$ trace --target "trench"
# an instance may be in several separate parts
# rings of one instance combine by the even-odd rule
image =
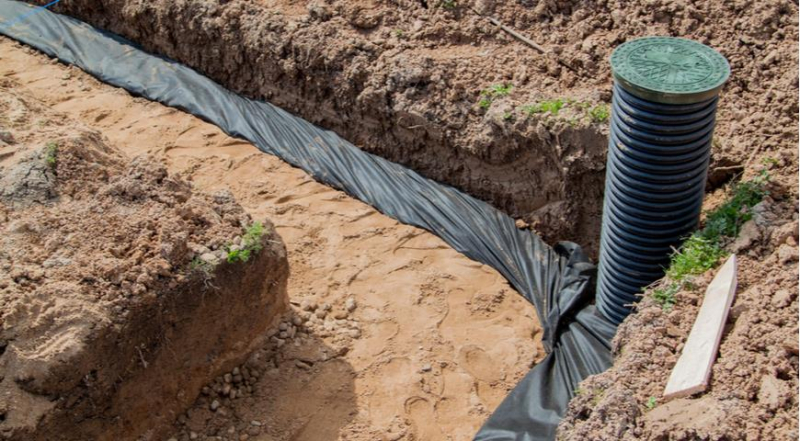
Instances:
[[[224,4],[197,5],[190,2],[146,2],[134,5],[122,0],[99,3],[89,0],[74,0],[56,6],[55,10],[127,38],[151,52],[172,58],[202,73],[225,87],[251,99],[265,100],[314,124],[333,131],[362,149],[408,167],[426,177],[455,187],[532,226],[551,245],[565,239],[578,243],[595,259],[599,242],[607,130],[598,126],[574,127],[567,124],[510,130],[487,125],[489,140],[459,136],[467,127],[453,129],[447,120],[429,116],[425,110],[416,111],[396,110],[394,104],[400,92],[387,91],[391,86],[376,87],[366,76],[355,73],[347,58],[333,57],[316,42],[297,37],[283,24],[276,24],[272,13],[260,5],[236,5],[242,9],[227,11]],[[424,95],[429,78],[411,84],[410,88]],[[377,62],[376,55],[366,55],[370,62]]]

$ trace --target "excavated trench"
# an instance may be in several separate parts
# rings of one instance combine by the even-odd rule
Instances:
[[[333,49],[317,42],[319,36],[286,15],[272,13],[261,4],[238,2],[141,2],[76,0],[59,4],[57,10],[128,38],[153,53],[162,54],[194,68],[223,85],[246,96],[270,102],[337,133],[363,149],[406,166],[430,178],[454,186],[529,224],[549,242],[574,240],[596,257],[600,226],[607,135],[602,125],[535,118],[503,125],[504,112],[511,104],[498,97],[489,111],[478,113],[482,124],[475,129],[473,109],[441,113],[408,103],[423,99],[441,79],[429,73],[420,74],[430,59],[393,57],[355,38]],[[303,373],[318,364],[322,367],[307,379],[322,388],[322,396],[311,397],[304,403],[332,405],[332,411],[316,422],[319,413],[306,416],[301,428],[288,428],[288,432],[318,439],[329,427],[347,428],[356,439],[368,439],[380,432],[434,439],[447,433],[475,434],[474,421],[463,427],[425,420],[432,411],[441,422],[462,414],[466,408],[481,422],[503,397],[500,389],[511,388],[527,368],[518,362],[540,360],[537,349],[523,349],[540,330],[532,325],[512,331],[514,359],[506,359],[499,378],[492,373],[486,362],[509,354],[496,354],[489,359],[485,348],[457,347],[451,352],[420,360],[395,357],[384,359],[370,346],[329,345],[308,332],[311,349],[299,355],[268,345],[255,353],[248,366],[271,375],[295,375],[284,371],[287,360]],[[260,424],[239,428],[213,405],[230,405],[239,420],[258,417],[257,409],[276,405],[271,399],[255,399],[255,412],[230,404],[233,398],[220,392],[229,381],[221,376],[209,384],[190,411],[180,417],[173,432],[180,440],[200,431],[210,434],[264,432]],[[422,391],[403,402],[406,423],[390,415],[396,410],[386,404],[368,420],[375,434],[351,422],[359,407],[349,403],[364,399],[348,378],[366,375],[394,383],[389,389],[399,391],[417,387]],[[429,286],[439,274],[426,274],[423,289],[429,290],[414,301],[431,306],[431,320],[448,324],[451,316],[433,317],[456,304],[443,298],[462,291],[455,285],[445,294]],[[497,303],[504,312],[520,307],[501,296],[488,300],[476,292],[460,300],[468,305],[464,316],[497,318]],[[392,321],[363,317],[359,318],[378,327],[373,339],[397,338],[411,345],[437,339],[415,334]],[[309,297],[333,309],[347,309],[344,291],[318,285]],[[304,390],[304,384],[285,383],[279,376],[260,381],[261,390],[295,396]],[[444,378],[470,391],[470,401],[449,407],[442,402],[463,400],[464,391],[447,391]],[[392,73],[377,79],[363,71],[365,63],[379,63]],[[315,308],[288,311],[284,323],[308,320]],[[333,281],[348,288],[363,271],[370,271],[369,264]],[[197,158],[167,158],[187,170],[203,168]],[[327,363],[331,354],[340,355],[354,349],[358,356],[345,363]],[[275,418],[293,418],[298,409],[278,405]],[[467,374],[448,366],[448,360],[432,366],[430,360],[452,359],[466,366]],[[423,363],[422,373],[435,372],[440,378],[416,378],[414,363]],[[216,168],[203,178],[210,187],[213,179],[224,180],[224,172]],[[321,274],[307,269],[313,263],[293,261],[307,272],[305,283]],[[361,324],[346,323],[344,332],[360,336]],[[375,389],[365,395],[390,402],[391,394],[381,394]],[[465,331],[451,322],[448,339]],[[242,394],[258,395],[249,379]],[[433,389],[441,392],[438,401],[424,395]],[[309,10],[308,17],[325,17],[324,11]],[[240,154],[233,155],[236,167],[246,163]],[[371,356],[380,358],[374,366],[363,361]],[[445,62],[430,69],[435,72],[450,66]],[[403,243],[417,236],[412,232],[398,241]],[[716,186],[727,178],[716,176],[711,183]],[[498,292],[498,280],[485,285]],[[424,259],[408,263],[410,269],[423,263]],[[275,208],[280,215],[296,208]],[[497,331],[493,337],[508,338],[504,331]],[[484,385],[470,390],[469,381]],[[335,406],[344,393],[346,404]],[[300,241],[303,247],[314,248],[308,241]],[[378,303],[368,307],[385,312]],[[403,383],[405,377],[413,377],[414,383]],[[338,264],[324,270],[339,271]],[[259,198],[242,190],[244,197]],[[361,28],[355,35],[369,34]]]
[[[310,9],[305,18],[292,15],[292,8],[280,3],[146,1],[142,2],[77,0],[58,5],[55,10],[130,39],[151,52],[168,56],[197,70],[225,86],[248,97],[268,101],[320,126],[332,130],[361,148],[407,166],[425,176],[453,186],[491,204],[530,225],[550,243],[568,239],[581,244],[595,257],[601,215],[607,135],[604,126],[563,121],[521,118],[515,125],[498,124],[492,111],[476,116],[472,99],[476,85],[464,86],[446,78],[447,72],[455,68],[453,55],[441,59],[411,50],[396,55],[397,50],[368,43],[371,32],[346,22],[342,28],[356,28],[352,35],[327,35],[330,26],[340,25],[334,20],[326,21],[325,13]],[[438,96],[442,88],[460,90],[456,106],[438,112],[429,100]],[[367,68],[376,63],[386,71],[381,77]],[[351,15],[368,18],[369,14],[358,8]],[[501,110],[510,105],[498,100],[494,107]],[[314,16],[324,21],[314,28]],[[482,118],[484,122],[475,125],[474,118]]]

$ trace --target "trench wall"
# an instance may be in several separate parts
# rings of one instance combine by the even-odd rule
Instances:
[[[530,223],[547,241],[574,240],[594,255],[598,239],[604,177],[603,166],[607,136],[597,127],[544,126],[540,124],[513,129],[471,125],[467,119],[440,120],[423,112],[398,111],[397,100],[424,101],[430,78],[407,79],[408,73],[386,59],[399,56],[370,43],[366,35],[356,34],[353,40],[337,44],[326,40],[323,24],[300,21],[301,25],[256,2],[184,1],[73,0],[56,5],[54,11],[72,16],[136,42],[150,52],[165,55],[198,70],[223,85],[250,98],[266,100],[324,128],[331,129],[363,149],[412,168],[427,177],[454,186],[501,209],[512,216]],[[378,78],[367,66],[384,62],[389,76]]]

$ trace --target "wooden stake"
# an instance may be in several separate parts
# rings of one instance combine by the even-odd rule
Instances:
[[[737,284],[737,268],[736,255],[729,258],[716,275],[707,289],[701,308],[679,359],[672,371],[663,395],[667,399],[689,396],[695,393],[705,391],[708,386],[711,368],[716,360],[724,326],[735,295]]]

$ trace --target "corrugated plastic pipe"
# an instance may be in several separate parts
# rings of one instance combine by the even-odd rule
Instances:
[[[713,49],[689,40],[665,37],[649,37],[626,43],[617,48],[611,58],[614,81],[602,227],[597,295],[598,308],[610,320],[619,323],[628,315],[642,289],[663,276],[672,252],[697,227],[703,200],[719,92],[730,71],[726,60]]]

